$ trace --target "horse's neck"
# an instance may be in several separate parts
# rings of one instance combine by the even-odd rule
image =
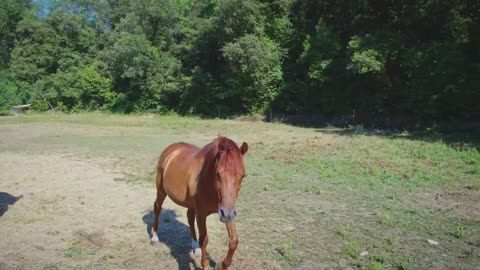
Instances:
[[[203,149],[204,153],[201,153],[203,158],[203,164],[202,169],[201,176],[203,183],[201,184],[213,186],[214,177],[215,177],[216,164],[215,160],[216,152],[214,148],[210,146],[208,146]]]
[[[204,195],[208,198],[212,200],[218,200],[218,196],[215,185],[216,163],[216,146],[209,145],[200,151],[205,151],[202,153],[203,159],[203,164],[202,169],[200,173],[199,182],[198,181],[199,186],[198,190]]]

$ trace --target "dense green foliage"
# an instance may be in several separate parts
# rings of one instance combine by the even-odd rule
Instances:
[[[476,1],[386,1],[364,0],[360,1],[306,0],[213,0],[199,1],[177,0],[125,0],[111,1],[77,0],[25,1],[0,0],[0,105],[3,109],[17,102],[32,103],[36,110],[57,109],[67,111],[102,109],[123,112],[143,111],[188,113],[217,116],[245,113],[264,113],[268,111],[290,114],[322,114],[332,116],[359,115],[440,120],[471,120],[479,117],[480,85],[480,7]]]

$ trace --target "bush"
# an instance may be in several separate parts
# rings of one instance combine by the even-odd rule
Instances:
[[[100,63],[97,62],[89,66],[79,72],[80,82],[79,80],[79,85],[81,92],[81,100],[83,105],[85,109],[89,110],[104,109],[110,109],[113,105],[116,95],[113,91],[113,87],[112,80],[99,74],[97,70]]]
[[[238,38],[235,42],[227,43],[222,49],[223,55],[227,61],[229,71],[226,76],[226,86],[222,88],[222,96],[226,99],[228,104],[236,104],[239,100],[243,110],[250,113],[261,113],[265,111],[278,93],[279,86],[282,79],[281,62],[281,53],[277,44],[273,41],[265,37],[260,37],[250,34]]]
[[[17,87],[8,71],[4,70],[0,70],[0,110],[8,112],[10,107],[14,105],[18,105],[21,101],[19,97],[19,95]]]
[[[0,109],[0,116],[10,116],[12,115],[11,111],[3,109]]]

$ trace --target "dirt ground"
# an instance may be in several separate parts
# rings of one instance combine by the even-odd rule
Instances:
[[[3,201],[10,204],[0,219],[0,270],[11,269],[197,269],[201,258],[192,256],[186,217],[186,210],[177,206],[167,199],[161,216],[159,237],[162,243],[159,247],[150,245],[148,232],[152,223],[152,205],[155,195],[155,190],[144,185],[133,185],[125,183],[120,168],[115,168],[115,159],[93,159],[83,160],[67,155],[38,155],[4,152],[0,154],[0,190]],[[216,216],[209,216],[208,227],[210,235],[209,252],[212,257],[211,266],[222,259],[226,250],[226,232]],[[246,260],[247,254],[238,253],[232,269],[277,268],[275,264],[258,263],[254,260]]]
[[[167,199],[160,217],[159,236],[161,245],[151,246],[149,233],[153,219],[152,210],[155,197],[154,172],[159,153],[172,142],[182,141],[204,146],[220,133],[238,142],[249,142],[249,151],[245,158],[247,173],[237,204],[239,244],[231,269],[479,269],[480,251],[479,223],[480,219],[480,164],[477,150],[456,150],[445,143],[365,134],[344,135],[341,130],[294,127],[280,124],[226,120],[206,120],[182,117],[91,114],[56,115],[41,114],[22,117],[0,118],[0,269],[200,269],[200,258],[192,254],[186,211]],[[216,214],[208,217],[210,268],[225,257],[228,247],[228,233]]]

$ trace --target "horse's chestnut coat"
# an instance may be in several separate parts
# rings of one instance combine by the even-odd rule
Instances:
[[[169,146],[161,153],[157,168],[157,196],[154,205],[154,222],[152,230],[152,243],[158,242],[158,220],[164,199],[168,196],[173,201],[179,205],[188,208],[187,213],[188,221],[192,238],[192,247],[194,254],[198,252],[196,232],[194,226],[196,219],[199,233],[199,244],[201,251],[203,268],[207,269],[207,256],[206,247],[208,243],[208,238],[206,226],[206,217],[213,213],[218,213],[220,220],[226,224],[229,237],[229,249],[226,258],[218,265],[219,269],[227,269],[231,264],[233,255],[238,245],[234,220],[237,215],[235,206],[242,180],[245,175],[245,168],[242,156],[248,151],[248,146],[245,142],[239,147],[230,139],[220,136],[202,148],[186,143],[176,143]]]

